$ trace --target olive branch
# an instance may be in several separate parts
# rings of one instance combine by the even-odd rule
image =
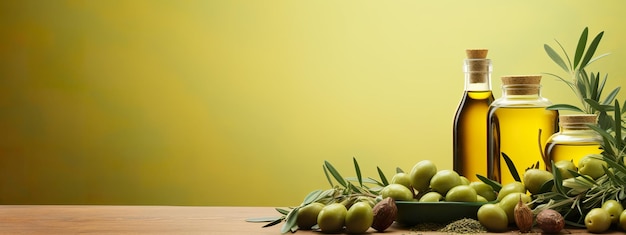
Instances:
[[[589,45],[587,45],[589,30],[585,27],[579,38],[572,62],[569,55],[560,42],[555,40],[562,52],[563,57],[557,53],[549,44],[544,44],[544,49],[548,56],[566,73],[568,77],[561,76],[554,73],[544,73],[557,78],[566,84],[574,93],[581,103],[581,107],[570,104],[555,104],[548,107],[549,110],[564,110],[598,115],[598,125],[604,129],[609,129],[612,125],[612,121],[607,113],[613,109],[612,104],[621,88],[617,87],[610,91],[606,97],[602,99],[603,92],[608,77],[608,73],[601,77],[600,73],[587,72],[587,67],[594,62],[609,55],[609,53],[605,53],[595,57],[594,56],[604,34],[603,31],[597,34],[593,39]]]
[[[297,222],[298,211],[302,208],[312,203],[317,202],[327,205],[336,202],[344,204],[348,207],[359,200],[366,200],[371,203],[375,204],[375,201],[383,187],[389,184],[385,175],[378,166],[377,171],[380,178],[380,181],[370,177],[365,178],[362,176],[361,169],[355,157],[353,161],[356,177],[343,177],[335,167],[329,161],[324,161],[323,168],[324,174],[330,186],[330,189],[322,190],[315,190],[306,195],[301,204],[295,207],[290,207],[286,209],[282,208],[274,208],[282,215],[277,217],[252,218],[245,220],[249,222],[269,222],[262,227],[268,227],[277,225],[285,221],[281,229],[281,233],[295,232],[299,229]],[[402,169],[396,167],[396,172],[402,172]]]

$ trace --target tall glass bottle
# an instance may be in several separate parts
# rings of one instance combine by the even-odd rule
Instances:
[[[543,167],[543,149],[549,137],[558,131],[558,111],[545,109],[552,103],[547,99],[541,96],[540,91],[541,75],[522,75],[520,76],[502,76],[502,97],[495,100],[490,106],[487,119],[488,125],[488,164],[489,177],[503,184],[509,183],[514,181],[507,164],[503,161],[502,154],[506,154],[512,161],[521,177],[524,170],[539,162]]]
[[[597,125],[597,115],[593,114],[573,114],[571,115],[560,115],[559,120],[560,131],[549,138],[545,147],[545,155],[546,159],[544,161],[549,170],[551,167],[551,161],[557,162],[563,160],[573,161],[573,163],[577,165],[581,158],[590,154],[600,154],[602,151],[601,147],[602,137],[595,131],[590,128],[589,125]]]
[[[494,100],[491,88],[491,77],[492,67],[491,60],[486,58],[488,50],[484,49],[466,49],[467,59],[464,60],[465,86],[463,96],[455,114],[453,130],[453,169],[460,174],[472,181],[478,181],[476,174],[487,176],[487,135],[486,131],[487,123],[487,114],[489,106]]]

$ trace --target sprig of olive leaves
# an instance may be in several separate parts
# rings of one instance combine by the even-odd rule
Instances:
[[[568,170],[574,178],[564,179],[558,170],[553,171],[554,181],[554,190],[548,190],[543,193],[534,196],[536,201],[539,204],[535,210],[552,209],[556,210],[563,214],[568,224],[575,226],[584,227],[584,216],[592,209],[601,206],[604,201],[611,199],[622,201],[626,200],[626,167],[624,164],[624,153],[626,149],[626,139],[623,138],[621,132],[609,132],[599,127],[593,126],[591,127],[602,136],[604,140],[602,144],[603,152],[600,159],[607,163],[607,167],[604,167],[605,175],[595,180],[587,176],[581,175],[575,171]],[[613,106],[614,113],[613,114],[615,118],[612,122],[612,129],[621,130],[623,129],[622,123],[624,122],[621,116],[622,110],[618,101],[616,100]],[[553,161],[552,163],[552,169],[556,169]]]
[[[619,87],[612,90],[602,102],[601,97],[608,75],[601,79],[600,73],[588,73],[584,70],[588,65],[609,54],[604,54],[597,57],[593,57],[603,35],[602,31],[593,40],[590,45],[586,47],[588,28],[585,28],[579,39],[573,63],[561,44],[557,41],[565,56],[567,63],[548,45],[544,45],[544,48],[551,59],[572,77],[572,82],[555,74],[548,73],[566,83],[581,101],[583,108],[567,104],[556,104],[547,108],[554,110],[567,110],[599,115],[598,126],[588,125],[603,137],[602,150],[603,148],[602,159],[607,163],[608,167],[604,167],[605,175],[595,180],[587,176],[580,175],[577,171],[568,171],[574,177],[564,180],[559,170],[553,170],[554,179],[544,184],[541,188],[541,193],[533,196],[536,204],[535,213],[544,209],[555,209],[564,215],[567,224],[575,226],[584,227],[584,218],[587,212],[593,208],[598,207],[606,200],[613,199],[620,201],[626,200],[626,168],[624,164],[624,159],[626,148],[626,140],[623,134],[624,113],[626,109],[621,109],[619,103],[615,98],[620,89]],[[520,181],[514,166],[507,156],[503,153],[504,158],[515,179]],[[481,180],[494,186],[496,182],[483,177]],[[555,163],[551,161],[552,169],[556,169]],[[611,110],[613,115],[608,115]]]
[[[302,203],[298,206],[285,209],[281,208],[274,208],[282,215],[278,217],[256,218],[248,219],[249,222],[269,222],[262,227],[269,227],[285,222],[281,229],[281,233],[295,232],[299,229],[296,223],[298,212],[301,208],[315,202],[319,202],[327,205],[331,203],[338,202],[348,204],[353,202],[360,197],[366,197],[374,200],[380,193],[383,187],[389,184],[385,175],[379,167],[376,168],[380,178],[380,181],[370,177],[365,178],[362,176],[361,169],[355,157],[353,161],[356,177],[343,177],[335,167],[329,161],[324,161],[323,168],[324,174],[331,188],[326,190],[315,190],[309,193],[304,199]],[[396,168],[396,172],[402,172],[402,169]]]
[[[612,104],[620,90],[620,86],[614,89],[602,100],[601,98],[608,76],[606,73],[603,78],[599,73],[587,72],[586,69],[588,65],[610,54],[608,53],[602,54],[596,57],[594,55],[604,34],[603,31],[597,34],[587,47],[588,33],[588,27],[585,27],[580,36],[574,55],[573,62],[567,52],[559,41],[555,40],[562,52],[563,57],[556,52],[550,45],[544,43],[544,49],[549,57],[563,70],[568,74],[569,78],[565,78],[553,73],[544,73],[555,77],[567,84],[581,102],[582,107],[569,104],[555,104],[547,108],[551,110],[567,110],[571,111],[598,115],[598,125],[605,130],[611,127],[611,121],[607,112],[611,111],[613,107]]]

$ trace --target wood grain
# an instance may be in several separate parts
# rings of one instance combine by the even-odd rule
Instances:
[[[266,223],[253,223],[244,221],[249,218],[279,216],[273,207],[200,207],[178,206],[103,206],[61,205],[1,205],[0,210],[0,234],[217,234],[280,234],[280,228],[282,224],[266,228],[261,227]],[[416,232],[394,225],[383,234],[438,234],[434,232]],[[563,234],[576,233],[586,233],[586,230],[574,229],[569,229]],[[295,234],[322,234],[315,231],[299,231]],[[613,231],[607,234],[624,234],[620,231]],[[371,228],[367,233],[376,234]],[[508,234],[518,234],[518,231],[512,231]]]

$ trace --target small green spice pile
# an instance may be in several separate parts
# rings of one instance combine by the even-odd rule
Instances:
[[[438,231],[443,228],[445,227],[445,225],[436,223],[420,223],[410,228],[410,231],[414,232],[433,231]]]
[[[441,229],[440,228],[439,232],[455,233],[482,233],[487,232],[487,230],[478,220],[465,218],[466,219],[461,219],[450,223]]]
[[[467,234],[486,233],[487,230],[478,220],[465,218],[453,222],[446,225],[445,224],[429,223],[420,223],[410,228],[411,232],[425,232],[434,231],[448,233],[463,234]]]
[[[411,227],[410,232],[418,232],[435,231],[448,233],[461,234],[472,234],[483,233],[487,232],[486,228],[480,224],[480,222],[474,219],[468,218],[457,220],[446,225],[445,224],[431,223],[421,223]]]
[[[444,232],[462,234],[471,234],[482,233],[487,232],[486,228],[480,224],[480,222],[474,219],[466,218],[452,222],[437,231]]]

